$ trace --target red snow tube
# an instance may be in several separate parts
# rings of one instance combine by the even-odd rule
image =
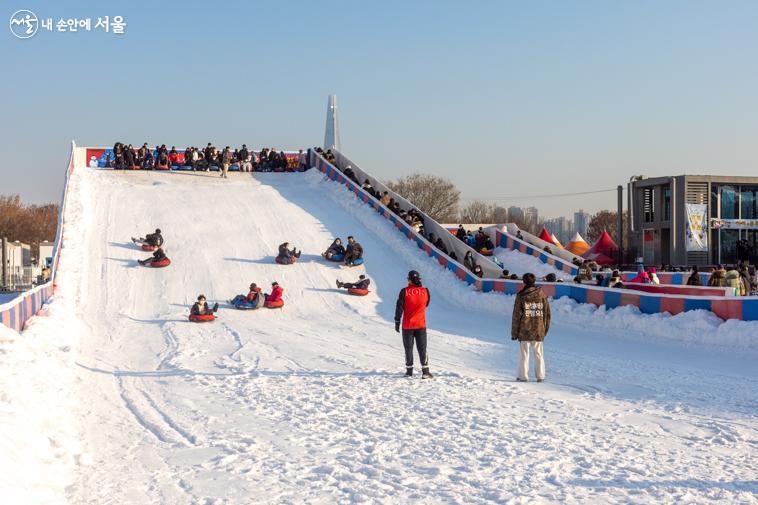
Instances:
[[[151,262],[150,266],[158,268],[169,266],[171,262],[169,258],[165,258],[165,259],[157,261]]]
[[[150,245],[144,244],[141,245],[142,250],[147,251],[154,251],[159,247]]]
[[[370,293],[368,289],[351,288],[348,288],[348,293],[358,296],[365,296]]]
[[[283,299],[278,299],[280,300],[272,301],[267,301],[264,303],[265,307],[273,309],[274,308],[279,308],[283,307],[284,303]]]
[[[189,321],[194,322],[207,322],[214,321],[215,319],[215,315],[211,313],[212,314],[207,314],[199,315],[191,314],[189,317]]]
[[[492,256],[493,252],[492,250],[488,249],[481,249],[483,250],[479,251],[481,255],[486,256]]]
[[[166,165],[158,165],[156,168],[156,169],[161,170],[168,170],[169,167]]]
[[[131,167],[132,169],[137,170],[141,169],[141,166],[139,165],[135,165]]]
[[[283,263],[281,257],[279,256],[278,255],[275,259],[276,263],[283,265],[287,265],[294,264],[297,260],[297,258],[296,257],[292,257],[292,263]]]

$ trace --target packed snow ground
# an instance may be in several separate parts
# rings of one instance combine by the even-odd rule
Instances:
[[[79,169],[74,174],[59,281],[65,284],[44,316],[33,319],[23,336],[0,346],[1,503],[395,503],[758,502],[758,471],[754,462],[758,440],[758,380],[755,323],[721,323],[707,313],[652,317],[628,309],[607,311],[562,300],[554,302],[555,324],[545,343],[548,383],[513,383],[518,346],[509,340],[511,297],[473,292],[427,257],[383,219],[314,171],[304,174],[232,174],[228,181],[209,174],[100,172]],[[432,381],[402,379],[403,347],[391,324],[396,296],[410,267],[419,270],[433,294],[429,314]],[[235,311],[223,303],[254,281],[265,288],[275,279],[286,289],[284,310]],[[173,265],[163,270],[137,267],[135,259],[147,256],[129,243],[129,238],[161,226]],[[355,235],[366,249],[366,267],[344,270],[318,256],[334,236]],[[219,321],[201,325],[186,322],[187,309],[199,292],[222,304]],[[334,279],[351,280],[364,271],[373,279],[372,294],[360,299],[336,290]],[[304,251],[300,263],[286,267],[273,264],[277,244],[287,240]]]
[[[516,274],[520,276],[528,272],[533,273],[540,279],[551,273],[555,274],[557,279],[569,281],[573,280],[573,276],[562,271],[551,265],[543,263],[536,257],[512,250],[503,248],[495,248],[494,256],[504,264],[504,268],[509,270],[511,274]]]

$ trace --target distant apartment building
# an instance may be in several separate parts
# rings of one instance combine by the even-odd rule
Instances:
[[[554,235],[562,244],[566,244],[571,239],[572,231],[572,221],[562,216],[557,218],[549,219],[544,222],[544,226],[548,232]]]
[[[535,229],[539,221],[539,213],[537,207],[527,207],[524,211],[524,220],[528,228]]]
[[[574,213],[573,228],[574,232],[578,232],[582,237],[586,239],[586,237],[590,220],[591,217],[589,213],[584,212],[583,209],[581,209]]]
[[[507,209],[508,217],[509,222],[524,222],[524,212],[522,208],[514,206],[512,206]]]

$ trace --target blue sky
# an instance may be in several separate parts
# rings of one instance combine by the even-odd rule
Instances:
[[[338,94],[343,150],[366,170],[385,180],[413,172],[434,173],[454,180],[466,199],[512,197],[499,202],[505,205],[536,205],[546,216],[568,215],[580,206],[590,211],[615,207],[615,193],[566,198],[529,199],[524,196],[612,188],[637,174],[662,175],[689,173],[757,175],[758,137],[758,2],[651,1],[619,2],[225,2],[45,2],[2,2],[6,21],[16,9],[31,9],[41,18],[123,16],[128,24],[124,36],[95,32],[62,33],[41,31],[31,40],[14,39],[6,22],[0,50],[4,70],[0,85],[5,113],[0,121],[0,194],[20,193],[25,200],[37,202],[59,199],[70,139],[82,145],[112,145],[115,140],[183,145],[208,143],[299,148],[322,143],[327,94]]]

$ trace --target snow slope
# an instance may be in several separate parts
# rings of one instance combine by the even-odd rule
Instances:
[[[24,497],[36,479],[61,474],[48,483],[44,502],[99,503],[395,503],[756,502],[758,472],[753,462],[758,441],[756,349],[746,336],[755,326],[730,326],[736,340],[720,347],[717,335],[725,325],[700,319],[646,318],[634,313],[584,309],[555,301],[556,324],[545,343],[549,383],[513,383],[517,346],[509,340],[510,296],[472,291],[397,233],[390,224],[334,183],[322,181],[319,174],[231,174],[229,181],[210,174],[96,172],[77,170],[72,179],[74,195],[60,269],[67,286],[49,307],[52,316],[35,318],[22,339],[39,340],[38,354],[51,353],[50,374],[60,390],[48,406],[43,385],[23,392],[39,401],[21,405],[17,394],[3,395],[3,416],[27,439],[18,418],[29,414],[48,427],[60,419],[58,452],[39,450],[36,476],[14,485],[15,469],[9,464],[4,488]],[[403,379],[402,345],[391,324],[395,299],[410,267],[419,270],[433,294],[429,314],[432,381]],[[223,304],[253,281],[266,288],[275,279],[286,289],[284,310],[236,311]],[[146,256],[127,241],[158,226],[163,230],[173,264],[167,269],[140,268],[134,260]],[[354,234],[366,250],[366,266],[345,271],[318,256],[333,237]],[[200,292],[222,304],[219,321],[202,325],[187,323],[188,306]],[[682,345],[681,339],[660,340],[647,324],[698,328],[706,348]],[[335,290],[334,279],[350,280],[365,271],[373,280],[371,295],[360,299]],[[300,263],[285,267],[272,263],[277,244],[286,240],[304,251]],[[41,371],[24,369],[14,351],[3,348],[0,364],[34,377]],[[17,449],[15,439],[2,430],[2,446]]]

